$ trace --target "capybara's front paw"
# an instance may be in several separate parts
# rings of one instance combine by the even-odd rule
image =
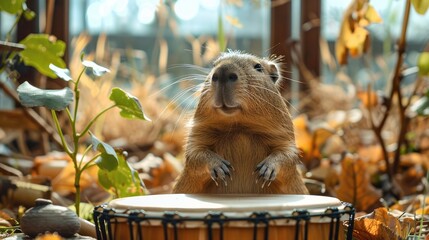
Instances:
[[[261,180],[263,181],[262,185],[262,189],[268,183],[267,187],[268,186],[272,183],[271,182],[275,180],[277,175],[278,170],[278,167],[276,163],[267,159],[263,160],[265,161],[260,162],[257,166],[255,170],[255,172],[257,175],[256,183],[257,182]]]
[[[226,176],[227,176],[232,180],[231,174],[231,170],[233,170],[233,168],[231,164],[228,161],[224,160],[219,160],[211,162],[210,167],[209,165],[211,177],[218,187],[218,181],[220,180],[227,186]]]

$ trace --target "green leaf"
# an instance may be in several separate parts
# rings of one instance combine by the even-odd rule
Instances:
[[[114,193],[115,197],[120,198],[134,196],[145,195],[145,189],[144,184],[141,180],[139,176],[137,171],[132,168],[126,160],[124,154],[121,152],[117,152],[119,163],[118,167],[115,170],[109,171],[103,169],[99,169],[98,174],[98,179],[101,186],[105,188],[105,189]]]
[[[103,142],[98,139],[90,132],[91,139],[93,147],[93,149],[100,152],[101,156],[96,160],[96,164],[102,169],[109,171],[111,171],[117,168],[118,164],[118,157],[113,147],[112,147],[108,144]]]
[[[429,52],[423,52],[419,55],[417,65],[419,69],[419,75],[424,76],[429,76]]]
[[[55,64],[50,64],[49,67],[58,77],[66,81],[68,81],[72,80],[69,69],[65,68],[61,68],[54,65]]]
[[[82,64],[89,69],[92,70],[92,74],[96,76],[97,77],[99,77],[105,74],[106,73],[110,72],[110,70],[104,67],[100,66],[93,62],[91,61],[85,60],[81,62],[83,63]]]
[[[26,0],[1,0],[0,3],[0,10],[5,11],[11,14],[17,14],[23,10],[23,5],[25,1]]]
[[[44,107],[58,111],[65,109],[73,100],[73,93],[71,89],[67,87],[63,89],[57,90],[48,90],[40,89],[31,85],[31,84],[26,81],[20,85],[17,89],[18,94],[21,104],[26,107]]]
[[[64,42],[60,40],[52,41],[49,35],[45,34],[30,34],[19,43],[25,45],[25,49],[19,53],[21,57],[26,65],[35,67],[39,72],[47,76],[52,78],[56,78],[56,74],[49,68],[49,65],[52,64],[61,68],[65,68],[66,64],[61,57],[63,57],[66,46]]]
[[[134,118],[151,121],[150,120],[144,113],[141,105],[138,99],[130,94],[119,88],[113,88],[109,97],[109,99],[115,102],[116,106],[121,109],[120,115],[125,118],[133,119],[135,119]]]
[[[429,0],[412,0],[412,4],[417,13],[424,15],[428,9],[429,7]]]
[[[425,95],[414,103],[410,108],[410,110],[415,112],[423,116],[429,116],[429,90],[428,90]]]

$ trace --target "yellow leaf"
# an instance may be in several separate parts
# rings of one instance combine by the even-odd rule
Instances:
[[[345,40],[346,46],[349,50],[351,55],[355,57],[356,57],[362,54],[364,49],[364,45],[366,40],[368,36],[368,31],[364,28],[360,27],[356,27],[354,32],[351,33]]]
[[[238,18],[227,15],[225,17],[228,22],[235,27],[240,28],[244,27],[243,26],[241,22],[240,22]]]
[[[429,0],[412,0],[412,4],[417,13],[424,15],[428,9],[429,7]]]
[[[365,13],[364,18],[370,23],[381,23],[382,21],[382,20],[377,11],[370,5],[368,5],[368,8],[366,12]]]
[[[348,55],[350,55],[353,57],[357,57],[361,55],[366,52],[369,47],[369,33],[366,29],[362,28],[365,27],[372,23],[378,23],[382,21],[382,20],[376,10],[370,5],[368,0],[356,0],[351,3],[347,10],[346,10],[342,20],[340,33],[336,43],[336,56],[339,64],[346,64]]]

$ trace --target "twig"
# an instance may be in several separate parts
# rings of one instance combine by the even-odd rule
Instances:
[[[388,98],[386,104],[386,108],[382,117],[381,121],[377,125],[373,122],[373,130],[376,135],[381,146],[385,145],[381,135],[382,130],[390,113],[390,112],[395,94],[399,98],[401,97],[400,88],[400,82],[402,78],[401,72],[403,63],[403,55],[405,51],[406,41],[406,35],[408,24],[410,12],[411,4],[411,0],[406,0],[406,7],[404,12],[404,16],[402,24],[401,34],[397,46],[397,54],[398,54],[393,76],[392,79],[392,87]],[[387,151],[383,148],[383,153],[386,163],[387,171],[389,175],[390,180],[392,180],[393,175],[396,171],[397,166],[400,162],[395,160],[393,169],[389,169],[390,167],[389,157]],[[400,133],[398,137],[398,141],[403,141],[404,137],[401,135],[405,135],[403,127],[405,123],[405,119],[402,115],[402,103],[400,98],[399,100],[400,104],[401,116],[401,128]],[[400,151],[400,146],[403,142],[397,142],[398,147],[397,151]]]
[[[10,42],[0,41],[0,52],[19,51],[21,51],[25,49],[25,46],[22,44],[14,43]]]
[[[372,130],[374,133],[382,149],[382,152],[384,157],[387,173],[389,180],[392,180],[393,176],[392,168],[390,166],[387,149],[382,137],[382,127],[381,125],[377,126],[375,124],[372,112],[372,108],[371,89],[372,89],[371,84],[368,84],[367,91],[367,100],[368,104],[367,105],[367,109],[369,114],[369,118],[371,125]]]

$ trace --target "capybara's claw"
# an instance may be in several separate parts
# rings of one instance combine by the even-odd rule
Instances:
[[[254,172],[257,173],[257,177],[256,182],[257,184],[261,179],[263,180],[262,187],[263,188],[266,186],[264,185],[270,186],[271,182],[275,180],[277,173],[275,164],[271,164],[269,161],[265,160],[263,161],[257,165]]]
[[[222,160],[217,164],[213,166],[210,172],[212,180],[215,182],[216,186],[218,186],[218,181],[216,180],[220,180],[225,184],[223,185],[227,186],[226,176],[228,176],[232,181],[232,175],[231,177],[230,169],[233,169],[232,165],[227,161],[226,160]]]

